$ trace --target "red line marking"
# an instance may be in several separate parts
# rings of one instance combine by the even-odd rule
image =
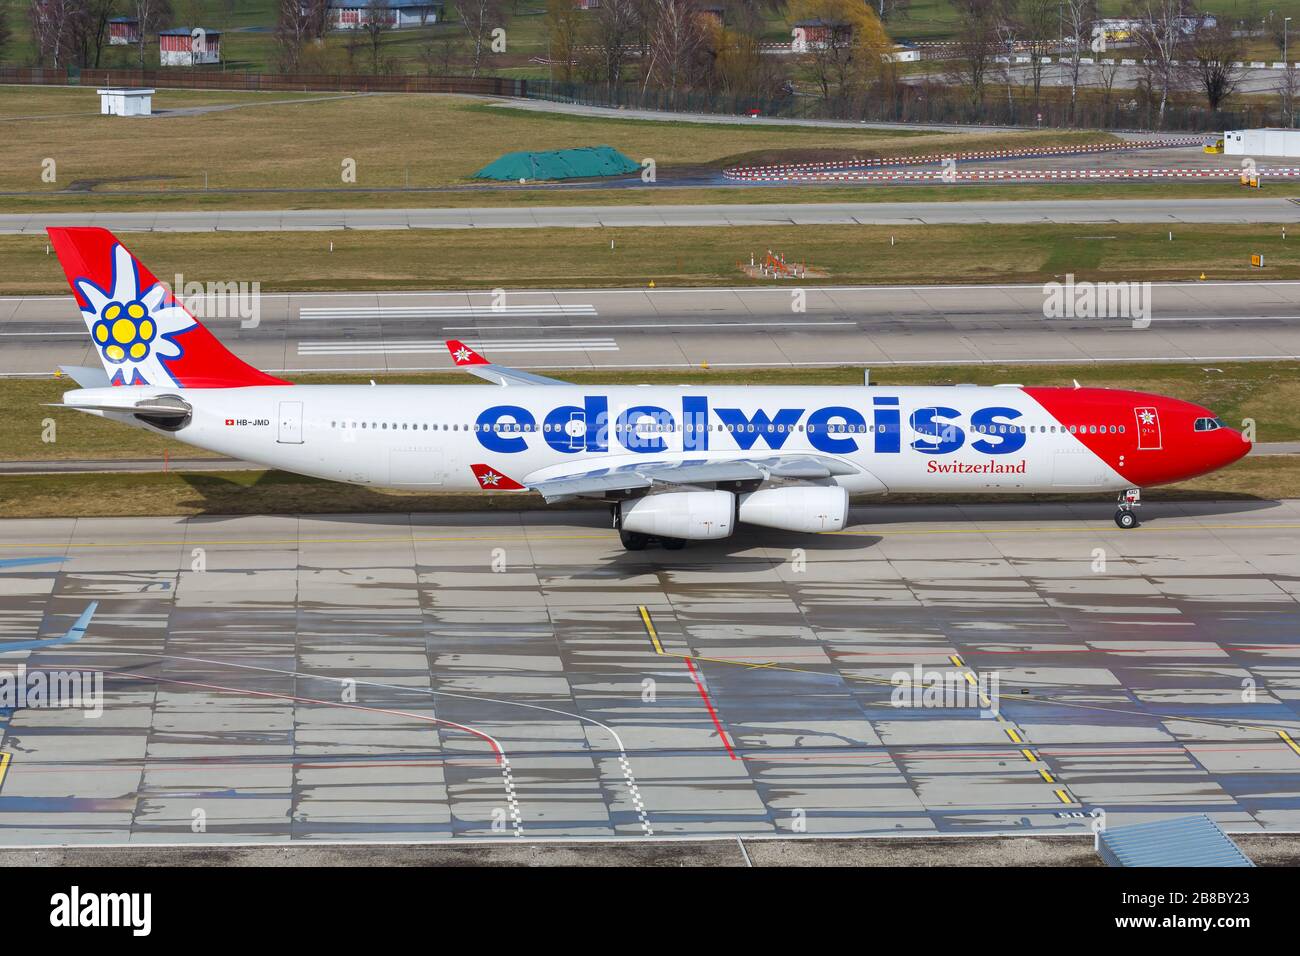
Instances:
[[[715,727],[731,760],[739,759],[736,754],[719,719],[706,688],[700,679],[693,661],[689,656],[685,658],[693,681],[697,688]]]

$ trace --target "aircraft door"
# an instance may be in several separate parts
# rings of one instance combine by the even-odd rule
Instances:
[[[277,442],[287,444],[303,444],[302,419],[302,401],[284,401],[279,403]]]

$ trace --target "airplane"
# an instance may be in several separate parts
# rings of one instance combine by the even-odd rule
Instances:
[[[252,367],[231,353],[108,231],[98,228],[49,228],[48,232],[103,367],[63,369],[79,385],[56,404],[179,439],[190,445],[284,471],[360,485],[423,491],[532,491],[548,502],[584,497],[607,503],[624,548],[638,551],[654,541],[669,549],[730,536],[739,524],[808,533],[840,531],[847,523],[850,495],[997,493],[1119,492],[1114,522],[1123,529],[1137,528],[1141,489],[1203,475],[1238,461],[1251,447],[1241,434],[1198,404],[1138,391],[1083,387],[961,386],[583,386],[495,364],[460,340],[446,342],[454,365],[497,386],[294,384]]]

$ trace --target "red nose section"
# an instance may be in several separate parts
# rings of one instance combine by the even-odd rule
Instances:
[[[1189,402],[1141,392],[1108,389],[1027,388],[1023,391],[1041,404],[1046,411],[1098,457],[1137,488],[1186,480],[1223,468],[1245,456],[1251,447],[1236,430],[1225,427],[1197,431],[1197,420],[1214,420],[1213,412]]]

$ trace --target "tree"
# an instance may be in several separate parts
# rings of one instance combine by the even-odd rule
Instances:
[[[492,31],[506,24],[506,11],[502,0],[455,0],[455,7],[466,32],[470,47],[471,59],[471,76],[477,76],[484,57],[492,49]]]
[[[558,65],[560,74],[559,79],[563,82],[572,82],[577,65],[582,27],[582,17],[573,0],[547,0],[545,16],[548,40],[548,56],[553,68]]]
[[[1281,110],[1287,127],[1290,128],[1294,126],[1294,107],[1297,88],[1297,74],[1292,61],[1288,61],[1285,67],[1279,88]]]
[[[793,22],[817,24],[817,33],[805,37],[803,55],[825,101],[858,97],[884,76],[892,45],[877,14],[860,0],[792,0],[790,16]]]
[[[954,42],[957,55],[951,63],[950,78],[968,88],[973,104],[982,104],[987,79],[1000,46],[998,32],[1005,12],[1000,0],[956,0],[958,24]]]
[[[99,68],[104,48],[108,45],[108,21],[118,14],[116,9],[118,0],[81,0],[85,14],[80,18],[81,30],[80,35],[77,39],[77,60],[80,65]]]
[[[897,16],[906,16],[911,6],[911,0],[868,0],[874,7],[879,18],[883,22]]]
[[[620,85],[629,56],[629,48],[640,37],[641,11],[636,0],[601,0],[601,5],[594,13],[594,39],[598,52],[601,76],[611,89]]]
[[[1227,22],[1210,25],[1202,18],[1186,41],[1185,68],[1204,94],[1210,111],[1218,111],[1223,101],[1235,91],[1242,78],[1242,69],[1232,64],[1242,61],[1244,44]]]
[[[1064,42],[1071,47],[1072,53],[1069,66],[1070,72],[1070,108],[1069,121],[1071,125],[1075,122],[1083,42],[1085,37],[1091,37],[1096,16],[1095,0],[1062,0],[1061,13],[1063,20],[1063,29],[1068,35]]]
[[[385,35],[391,27],[389,0],[368,0],[365,10],[365,19],[362,29],[368,45],[372,73],[377,74],[381,73],[382,49]]]
[[[695,85],[701,73],[701,60],[708,38],[703,17],[693,0],[653,0],[651,11],[650,54],[645,73],[645,83],[654,82],[656,86],[668,90],[675,106],[678,93]]]
[[[279,0],[274,36],[279,70],[284,73],[294,73],[299,71],[306,44],[320,36],[316,31],[314,9],[300,0]]]
[[[765,55],[762,50],[759,27],[743,28],[728,28],[714,22],[709,28],[709,35],[705,51],[705,81],[711,91],[730,97],[747,97],[772,98],[780,94],[786,82],[785,66],[789,58]]]
[[[0,60],[2,60],[6,49],[12,37],[12,32],[9,23],[9,12],[7,6],[0,6]]]
[[[1021,47],[1030,58],[1029,74],[1036,107],[1040,103],[1044,64],[1043,60],[1054,52],[1057,43],[1060,17],[1058,0],[1018,0],[1008,16]]]
[[[1134,0],[1129,16],[1138,22],[1132,34],[1143,55],[1143,59],[1151,62],[1144,65],[1148,71],[1153,94],[1158,91],[1158,126],[1163,126],[1164,117],[1170,94],[1174,90],[1177,78],[1174,69],[1179,47],[1183,39],[1182,0]]]
[[[173,14],[169,0],[134,0],[134,12],[137,22],[138,35],[137,42],[138,64],[140,69],[144,69],[146,62],[146,46],[149,37],[153,36],[170,24]]]
[[[84,32],[85,7],[74,0],[32,0],[29,9],[29,15],[37,59],[42,65],[48,64],[57,69],[73,62],[80,37]]]

